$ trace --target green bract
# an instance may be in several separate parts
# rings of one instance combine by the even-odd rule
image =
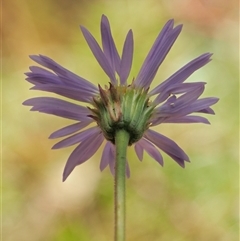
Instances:
[[[96,108],[88,108],[94,113],[90,116],[96,121],[98,125],[101,129],[106,139],[110,141],[114,144],[115,142],[115,132],[120,129],[126,130],[130,135],[129,145],[134,143],[141,139],[144,133],[149,127],[151,123],[149,121],[152,114],[155,106],[150,102],[147,93],[147,91],[142,88],[136,88],[132,85],[128,86],[115,86],[110,83],[109,88],[102,89],[99,84],[99,89],[100,95],[93,98],[93,106]]]

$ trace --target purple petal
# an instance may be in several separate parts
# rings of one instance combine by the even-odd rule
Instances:
[[[127,35],[124,45],[122,54],[122,58],[121,63],[119,77],[120,75],[120,83],[123,85],[125,85],[131,69],[133,56],[133,35],[132,30],[130,30]]]
[[[67,180],[66,179],[76,166],[81,164],[86,161],[94,155],[97,150],[98,150],[104,139],[102,133],[98,134],[94,133],[93,135],[89,136],[79,145],[77,147],[71,154],[65,166],[63,174],[63,181]]]
[[[115,146],[113,145],[111,145],[111,148],[109,154],[109,168],[113,176],[115,176],[115,163],[116,157]]]
[[[24,74],[27,76],[26,80],[31,83],[35,85],[50,85],[75,88],[80,90],[84,93],[85,92],[89,95],[95,95],[98,93],[98,89],[93,85],[90,86],[84,82],[82,83],[78,81],[73,81],[67,76],[58,75],[53,73],[49,71],[36,66],[31,66],[30,69],[33,72],[28,72]]]
[[[30,58],[41,65],[52,70],[54,72],[59,76],[62,77],[64,77],[68,80],[68,84],[74,84],[80,86],[78,87],[83,87],[85,88],[90,90],[88,91],[94,91],[96,92],[98,90],[96,86],[91,83],[83,78],[79,76],[64,68],[48,57],[42,55],[36,56],[38,55],[31,55]],[[36,68],[32,67],[32,71],[36,70]],[[40,73],[39,69],[38,68],[37,73]]]
[[[196,112],[207,114],[211,114],[214,115],[215,113],[213,109],[209,107],[206,108],[199,111]]]
[[[176,72],[166,80],[162,83],[160,84],[156,87],[148,94],[153,95],[154,95],[163,91],[167,89],[173,85],[174,84],[181,83],[185,81],[189,76],[197,70],[205,65],[212,60],[209,58],[213,55],[210,53],[205,53],[191,61]]]
[[[112,144],[111,142],[107,142],[104,148],[101,159],[100,164],[100,170],[103,171],[109,164],[111,160],[110,159],[112,150],[111,149]]]
[[[106,16],[104,15],[102,16],[101,25],[101,31],[102,41],[103,51],[108,60],[108,61],[111,65],[112,69],[119,73],[120,69],[120,58],[117,50],[112,36],[109,22]]]
[[[210,111],[208,108],[209,106],[213,105],[219,101],[219,98],[211,97],[207,97],[209,98],[204,98],[197,100],[192,104],[191,105],[188,110],[189,113],[196,112],[201,112],[205,110]]]
[[[55,93],[57,94],[71,99],[89,103],[93,102],[92,101],[94,96],[93,93],[87,91],[83,89],[70,87],[66,86],[57,85],[53,85],[47,84],[49,85],[42,84],[44,85],[37,85],[31,88],[31,90],[38,90],[50,92]]]
[[[55,115],[66,118],[81,121],[87,121],[91,118],[87,116],[91,114],[88,108],[77,105],[66,101],[50,97],[37,97],[35,98],[29,99],[23,102],[23,105],[32,106],[31,111],[37,111],[49,114]]]
[[[25,74],[28,76],[28,74],[32,74],[47,75],[45,76],[51,75],[55,76],[56,75],[51,72],[47,70],[37,66],[31,66],[28,68],[32,71]],[[38,58],[40,57],[36,55],[37,59]],[[33,54],[32,57],[34,56]],[[31,56],[30,57],[31,59]]]
[[[105,72],[109,77],[111,81],[113,84],[117,84],[117,82],[114,71],[110,65],[110,64],[108,61],[108,60],[102,51],[100,47],[94,38],[88,30],[82,26],[81,25],[81,29],[84,36],[92,52],[100,65]]]
[[[126,174],[127,178],[130,178],[130,169],[129,164],[127,159],[126,162]]]
[[[161,31],[154,44],[146,58],[135,81],[136,86],[140,87],[144,87],[146,89],[149,87],[152,81],[155,76],[160,65],[163,61],[180,33],[182,28],[182,25],[178,25],[177,27],[173,28],[173,20],[169,20],[165,25],[162,31]]]
[[[210,124],[210,123],[206,118],[198,116],[186,116],[182,117],[177,117],[169,118],[165,118],[161,123],[199,123]],[[155,124],[151,125],[153,126],[159,124],[161,124],[159,123]]]
[[[156,125],[162,123],[167,123],[169,119],[172,120],[176,120],[181,117],[183,117],[190,114],[194,112],[210,114],[214,113],[212,109],[208,107],[218,102],[218,98],[211,97],[209,98],[205,98],[194,101],[193,102],[189,101],[184,104],[185,103],[178,105],[177,109],[173,109],[175,108],[175,104],[177,101],[173,103],[172,109],[170,103],[168,108],[166,104],[164,108],[160,107],[152,118],[151,121],[153,125]],[[202,122],[208,124],[208,121],[205,119],[200,119],[202,120],[198,122]]]
[[[193,90],[201,88],[201,87],[207,83],[203,82],[195,82],[193,83],[186,83],[174,84],[165,89],[158,95],[154,101],[154,104],[157,105],[166,100],[170,95],[175,94],[182,94],[184,93],[193,91]]]
[[[65,147],[66,147],[79,143],[83,141],[90,136],[95,135],[97,135],[102,132],[101,131],[98,126],[94,127],[93,127],[79,133],[73,135],[55,144],[52,148],[53,149],[59,149]]]
[[[136,142],[134,146],[135,150],[135,151],[137,155],[139,160],[142,161],[143,159],[143,149],[141,145],[140,145],[138,141],[137,144]]]
[[[49,139],[53,139],[69,135],[78,131],[84,128],[89,125],[89,124],[93,122],[94,121],[90,119],[89,121],[74,123],[76,124],[69,125],[54,132],[49,136]]]
[[[182,116],[190,113],[192,113],[188,111],[185,114],[186,110],[190,110],[189,106],[198,99],[199,96],[203,93],[204,89],[204,85],[201,86],[199,86],[194,90],[185,94],[184,94],[178,98],[177,98],[174,96],[170,97],[163,105],[157,108],[156,109],[156,118],[163,117],[170,117],[174,115],[177,116]]]
[[[192,103],[190,102],[185,104],[181,104],[177,107],[176,111],[169,112],[167,115],[165,115],[167,113],[161,113],[166,116],[172,118],[175,117],[179,117],[188,115],[194,112],[200,112],[205,109],[206,109],[210,106],[218,102],[219,99],[214,97],[210,97],[208,98],[198,99]]]
[[[163,160],[162,156],[159,152],[154,145],[145,139],[142,138],[139,142],[138,142],[141,147],[154,159],[161,165],[163,166]]]
[[[26,80],[31,83],[35,85],[41,84],[48,85],[48,84],[63,85],[63,84],[60,78],[56,75],[46,70],[43,70],[46,72],[44,73],[28,72],[24,74],[27,76]],[[34,67],[38,68],[35,66],[31,66],[30,69],[34,68]],[[41,69],[40,67],[39,69]]]
[[[39,67],[34,66],[30,67],[31,72],[26,73],[27,77],[26,80],[36,86],[32,87],[31,89],[46,91],[51,92],[73,99],[85,102],[91,102],[93,97],[98,93],[97,87],[89,82],[78,76],[65,69],[47,57],[39,55],[41,56],[31,56],[32,59],[46,67],[48,67],[54,71],[55,71],[55,74]]]
[[[203,82],[199,83],[198,84],[198,85],[193,86],[193,87],[192,91],[189,91],[177,98],[175,104],[174,102],[175,106],[173,107],[180,106],[178,107],[185,105],[189,103],[192,103],[200,97],[200,96],[204,91],[205,87],[205,83]]]
[[[184,167],[184,161],[189,161],[189,159],[185,152],[173,141],[166,137],[152,130],[147,130],[144,135],[144,137],[150,141],[167,154],[175,160],[180,166]]]
[[[115,162],[116,156],[115,151],[115,147],[111,142],[107,142],[107,143],[104,149],[101,160],[100,165],[100,169],[101,171],[105,169],[108,164],[109,166],[109,168],[113,176],[115,175]]]

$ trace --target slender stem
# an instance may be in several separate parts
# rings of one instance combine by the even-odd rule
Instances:
[[[122,129],[121,129],[116,132],[115,138],[116,152],[115,177],[115,187],[114,185],[115,191],[115,241],[124,241],[125,239],[125,188],[126,166],[126,156],[127,148],[129,141],[129,133]]]

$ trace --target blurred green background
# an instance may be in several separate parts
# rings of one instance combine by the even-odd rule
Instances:
[[[108,80],[90,51],[79,29],[80,24],[87,28],[100,40],[99,28],[101,15],[108,15],[117,47],[121,51],[126,32],[131,28],[134,34],[134,59],[131,77],[136,76],[143,61],[155,38],[167,20],[174,17],[176,24],[184,23],[183,31],[159,70],[153,84],[155,86],[193,58],[205,52],[214,52],[213,61],[190,77],[190,81],[207,81],[205,96],[215,96],[221,99],[214,107],[216,116],[209,116],[211,125],[196,124],[186,125],[163,124],[155,129],[176,141],[190,156],[191,162],[183,170],[166,155],[164,169],[145,153],[143,163],[139,162],[131,147],[127,153],[131,168],[131,178],[127,180],[127,241],[159,241],[177,241],[233,241],[238,240],[238,217],[239,213],[238,186],[238,127],[239,98],[238,91],[238,1],[213,0],[209,1],[200,0],[166,1],[151,0],[145,1],[86,1],[41,0],[3,1],[3,92],[3,146],[3,232],[2,241],[76,241],[100,241],[113,240],[113,178],[108,170],[100,173],[99,166],[102,148],[87,162],[75,169],[65,183],[61,181],[63,168],[68,157],[74,147],[54,151],[50,148],[57,140],[48,140],[48,136],[55,130],[73,122],[52,116],[30,112],[28,107],[22,106],[22,102],[31,97],[49,95],[45,93],[28,90],[32,86],[24,80],[24,74],[33,63],[27,56],[31,54],[45,54],[70,70],[95,83],[107,84]]]

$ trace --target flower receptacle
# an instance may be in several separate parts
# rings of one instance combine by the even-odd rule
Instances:
[[[130,137],[129,141],[129,145],[130,145],[140,140],[144,133],[150,125],[149,121],[152,114],[155,106],[150,102],[148,96],[147,91],[142,88],[136,88],[132,85],[126,86],[115,86],[111,84],[108,88],[103,89],[99,84],[99,91],[100,95],[93,98],[93,104],[94,108],[89,108],[92,112],[91,117],[96,121],[98,125],[101,129],[106,139],[110,141],[115,145],[115,132],[120,129],[123,129],[129,133]]]

